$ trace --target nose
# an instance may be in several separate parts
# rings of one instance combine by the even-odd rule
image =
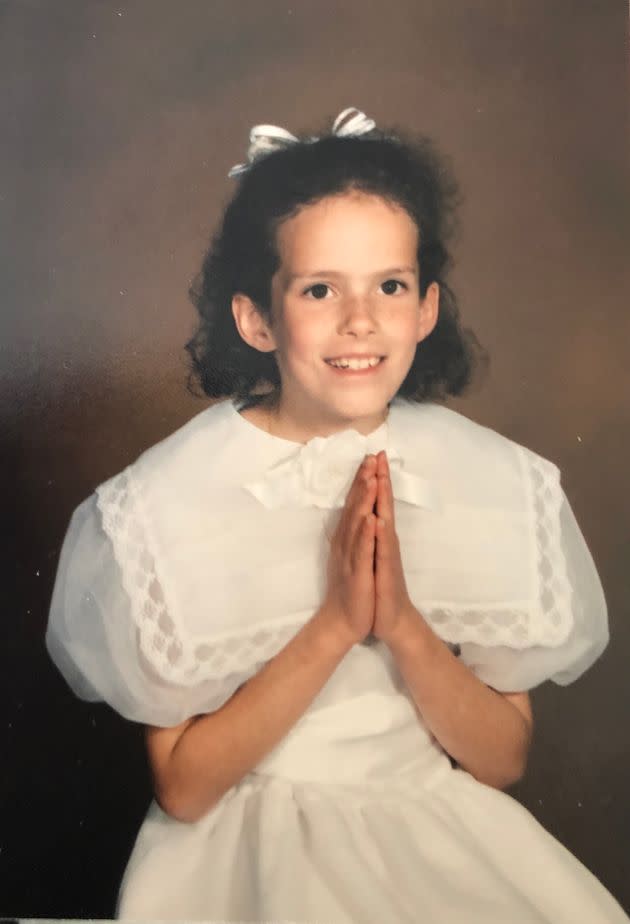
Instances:
[[[353,333],[358,336],[364,335],[375,330],[376,324],[372,307],[369,297],[358,296],[349,296],[344,300],[339,325],[340,333]]]

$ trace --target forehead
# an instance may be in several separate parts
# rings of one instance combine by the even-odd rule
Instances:
[[[311,205],[304,206],[296,215],[282,222],[277,231],[277,242],[282,268],[293,271],[317,269],[316,264],[330,268],[338,267],[340,271],[374,259],[383,265],[398,265],[399,260],[415,263],[418,241],[418,229],[410,215],[400,206],[375,195],[358,192],[350,192],[325,198]]]

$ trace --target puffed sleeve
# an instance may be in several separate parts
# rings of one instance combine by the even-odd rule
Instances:
[[[573,627],[566,641],[558,647],[535,646],[521,651],[506,647],[487,647],[467,642],[459,647],[461,659],[483,682],[499,691],[512,692],[529,690],[549,679],[562,686],[570,684],[588,669],[601,656],[609,641],[607,607],[602,586],[592,557],[566,496],[563,491],[560,512],[561,545],[566,562],[567,574],[571,587]]]
[[[96,495],[92,495],[75,510],[69,525],[62,548],[51,604],[46,639],[49,654],[75,694],[88,701],[105,701],[126,719],[163,727],[175,726],[191,716],[214,711],[231,695],[243,679],[234,675],[217,681],[207,677],[193,684],[179,684],[166,681],[142,654],[137,626],[132,616],[130,601],[110,539],[104,530]]]

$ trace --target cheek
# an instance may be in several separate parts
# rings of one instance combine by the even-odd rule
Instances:
[[[392,323],[392,329],[396,330],[396,335],[401,343],[415,344],[420,333],[420,312],[416,309],[413,309],[401,316],[399,315]]]
[[[323,340],[321,325],[302,315],[300,320],[287,326],[285,334],[285,343],[289,360],[292,356],[297,360],[310,358],[315,353],[319,353]]]

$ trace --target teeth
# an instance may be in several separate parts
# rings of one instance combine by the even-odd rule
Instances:
[[[358,369],[362,369],[375,366],[380,362],[380,357],[373,357],[375,358],[365,360],[361,359],[348,359],[332,360],[328,361],[331,365],[343,368]]]

